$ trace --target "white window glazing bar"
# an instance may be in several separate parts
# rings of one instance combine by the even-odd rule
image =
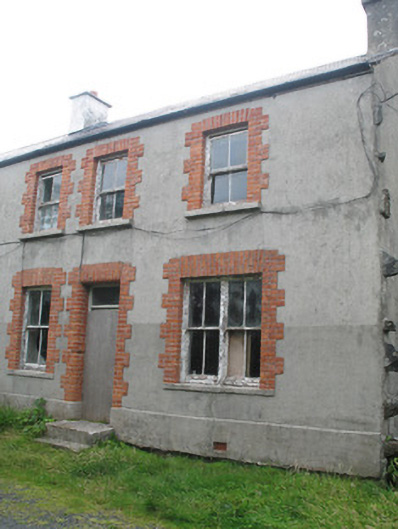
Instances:
[[[203,338],[202,336],[203,343],[202,348],[203,346],[202,359],[202,367],[201,374],[204,375],[205,373],[205,367],[206,349],[206,331],[203,332]]]
[[[220,311],[219,332],[220,330],[219,339],[219,364],[218,377],[217,382],[220,383],[226,378],[227,374],[227,359],[229,343],[229,339],[228,335],[226,331],[227,325],[229,296],[228,281],[223,280],[225,281],[221,281],[220,290]]]
[[[202,327],[205,328],[205,314],[206,294],[207,289],[206,285],[206,282],[203,282],[202,307]],[[202,364],[202,370],[201,375],[205,374],[205,369],[206,347],[206,330],[204,330],[203,335]]]
[[[190,304],[190,283],[185,283],[183,287],[183,318],[182,325],[181,346],[182,350],[181,361],[181,367],[180,376],[181,380],[186,380],[189,373],[190,349],[191,338],[191,334],[188,327]]]
[[[39,364],[41,354],[42,342],[42,331],[40,327],[39,334],[40,337],[39,342],[38,353],[37,358],[37,362],[35,363]],[[43,295],[43,291],[41,291],[40,296],[39,316],[39,320],[38,322],[40,326],[41,324],[42,315]]]

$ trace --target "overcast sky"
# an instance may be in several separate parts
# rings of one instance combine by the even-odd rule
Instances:
[[[2,107],[0,130],[0,153],[61,135],[68,131],[70,110],[69,96],[88,90],[96,90],[101,98],[111,104],[110,121],[129,117],[162,107],[319,65],[366,53],[366,18],[360,0],[190,0],[67,0],[2,0],[0,10],[1,29],[0,33],[1,67],[0,99]]]

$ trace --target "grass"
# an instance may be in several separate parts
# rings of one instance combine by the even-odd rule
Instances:
[[[181,456],[161,455],[140,450],[116,441],[111,441],[78,454],[55,449],[36,443],[22,433],[8,428],[0,434],[0,475],[3,484],[27,487],[43,502],[44,508],[70,513],[105,512],[111,516],[118,515],[131,522],[141,523],[152,522],[171,529],[251,529],[386,528],[398,528],[398,492],[388,488],[381,482],[351,478],[254,466],[224,461],[209,461]]]
[[[21,413],[17,411],[10,407],[0,407],[0,433],[9,428],[17,424],[19,420],[20,414]]]

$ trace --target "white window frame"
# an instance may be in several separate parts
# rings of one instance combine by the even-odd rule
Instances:
[[[248,135],[248,127],[242,127],[228,131],[224,131],[209,135],[206,139],[205,168],[204,199],[204,206],[208,206],[218,204],[233,204],[237,202],[229,200],[225,202],[215,203],[212,202],[212,192],[213,180],[215,176],[225,174],[229,175],[229,198],[231,194],[231,174],[243,171],[248,171],[248,148],[247,146],[246,159],[246,163],[240,165],[228,166],[221,169],[211,170],[211,147],[213,139],[218,139],[222,137],[226,137],[230,138],[232,136],[246,131]],[[245,199],[240,199],[239,202],[247,201],[247,195]],[[230,145],[230,139],[229,141],[229,147]]]
[[[100,219],[100,215],[101,201],[102,197],[106,195],[116,195],[116,193],[122,191],[125,193],[125,182],[123,186],[124,187],[113,188],[112,190],[102,191],[102,184],[103,170],[105,165],[111,161],[124,159],[128,162],[128,152],[119,153],[119,154],[106,157],[98,159],[96,174],[95,200],[94,215],[94,222],[107,223],[111,223],[123,217],[113,217],[109,219]],[[113,207],[113,215],[115,212],[116,200],[114,200]],[[126,169],[126,176],[125,181],[126,183],[127,173],[127,167]],[[123,202],[123,210],[124,208],[124,200]]]
[[[244,339],[243,372],[246,373],[247,353],[247,339],[248,331],[261,331],[261,320],[259,326],[251,327],[244,325],[237,327],[228,326],[229,282],[236,280],[244,281],[244,307],[243,309],[244,319],[246,319],[246,281],[256,279],[262,281],[261,275],[232,276],[203,278],[193,278],[184,282],[183,289],[183,308],[181,350],[181,381],[196,384],[221,385],[249,387],[258,387],[259,383],[260,377],[248,377],[244,375],[239,377],[234,377],[228,376],[228,367],[229,333],[232,331],[244,332],[245,337]],[[189,322],[190,298],[190,287],[191,283],[200,282],[206,283],[214,281],[220,282],[220,317],[219,326],[190,327]],[[220,334],[219,339],[219,364],[218,375],[194,374],[189,373],[190,359],[190,334],[195,330],[199,331],[214,330],[218,330]]]
[[[23,338],[22,342],[23,344],[23,354],[22,367],[32,369],[45,370],[47,361],[43,364],[39,363],[40,354],[42,342],[42,338],[40,334],[40,344],[37,357],[38,361],[37,363],[27,362],[29,331],[47,329],[49,335],[49,331],[50,325],[41,325],[40,322],[42,310],[43,294],[45,292],[50,292],[50,311],[49,318],[51,314],[51,304],[52,288],[49,286],[39,286],[41,287],[28,288],[25,292],[25,306],[24,315]],[[30,300],[30,292],[41,292],[39,315],[39,325],[29,325],[28,320]],[[47,342],[47,355],[48,353],[48,341]],[[48,334],[46,339],[48,340]]]
[[[60,202],[60,196],[58,200],[43,202],[44,188],[43,181],[52,178],[52,179],[56,176],[61,176],[61,185],[62,187],[62,169],[56,169],[49,172],[39,174],[38,179],[37,197],[36,206],[36,219],[35,221],[36,231],[45,231],[51,229],[56,229],[58,225],[59,208]],[[41,216],[40,214],[42,209],[51,206],[57,206],[57,216],[55,226],[51,226],[50,228],[41,228],[40,222]],[[61,193],[61,188],[60,189],[60,195]]]

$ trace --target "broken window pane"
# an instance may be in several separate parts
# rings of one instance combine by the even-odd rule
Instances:
[[[38,363],[41,365],[46,365],[47,351],[48,333],[48,329],[43,329],[39,332],[41,332],[41,339],[39,355],[39,359]]]
[[[220,282],[206,282],[205,313],[205,326],[218,326],[220,317]]]
[[[60,197],[60,193],[62,176],[61,174],[56,174],[58,175],[54,175],[53,180],[52,199],[54,201],[58,201]]]
[[[49,322],[50,307],[51,297],[51,291],[46,290],[48,291],[42,291],[42,300],[41,319],[40,324],[48,326]]]
[[[203,339],[204,331],[191,331],[190,350],[190,363],[189,374],[202,374],[203,364]]]
[[[229,334],[228,363],[228,370],[227,375],[230,377],[242,377],[244,370],[244,343],[245,333],[240,331],[230,331]]]
[[[49,177],[42,179],[43,194],[42,198],[42,202],[44,203],[49,202],[52,200],[52,196],[53,178]]]
[[[204,286],[203,282],[194,282],[190,284],[190,297],[189,320],[189,325],[193,327],[198,327],[202,326],[203,302],[203,296]]]
[[[230,165],[233,166],[238,165],[242,165],[246,164],[247,152],[247,130],[237,134],[232,134],[230,137]]]
[[[246,326],[251,327],[261,326],[261,280],[248,280],[246,283]]]
[[[228,316],[228,326],[233,327],[239,327],[243,325],[243,319],[244,297],[244,281],[229,281],[229,293]]]
[[[247,338],[246,363],[246,376],[256,378],[260,377],[260,362],[261,340],[261,330],[254,330],[252,331],[248,331]]]
[[[28,292],[28,325],[39,325],[40,310],[41,296],[41,291],[35,291],[33,290]]]
[[[211,331],[206,331],[206,338],[205,342],[206,346],[205,357],[205,365],[204,374],[209,375],[218,375],[219,351],[219,331]]]
[[[40,329],[32,329],[28,331],[26,358],[26,363],[33,364],[38,364],[38,356],[40,345]]]

